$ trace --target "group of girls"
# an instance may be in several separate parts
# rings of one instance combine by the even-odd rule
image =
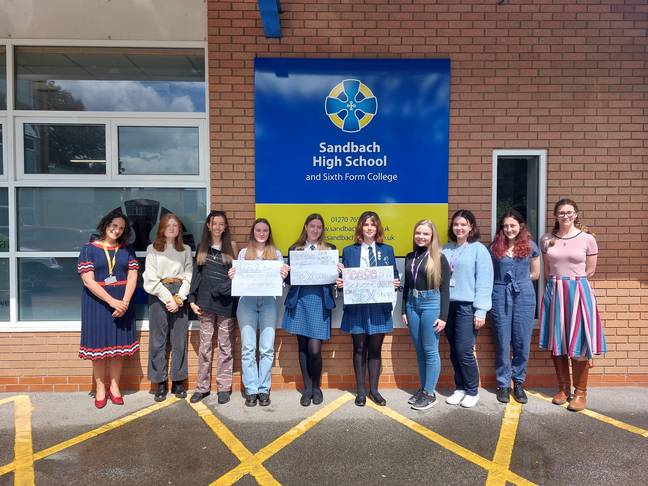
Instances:
[[[416,353],[420,387],[408,400],[413,409],[426,410],[437,402],[435,391],[441,367],[438,349],[440,334],[445,330],[454,372],[455,389],[445,402],[471,409],[478,403],[479,370],[474,350],[476,338],[490,310],[496,354],[497,400],[507,403],[512,388],[514,400],[526,404],[527,398],[524,388],[536,302],[533,282],[540,276],[539,252],[520,213],[511,209],[501,217],[494,240],[487,248],[479,242],[480,233],[472,211],[462,209],[452,215],[447,244],[442,247],[436,225],[427,219],[414,224],[413,249],[405,258],[405,276],[401,283],[393,248],[384,243],[384,231],[378,214],[368,210],[359,217],[351,245],[344,247],[337,280],[333,285],[291,286],[286,297],[282,327],[297,338],[303,386],[300,405],[322,404],[322,343],[330,338],[335,291],[344,287],[344,267],[392,266],[394,290],[403,290],[402,320],[408,327]],[[181,220],[173,213],[162,216],[154,243],[147,248],[143,288],[150,294],[148,379],[155,385],[155,401],[163,401],[168,393],[166,347],[171,340],[171,393],[186,398],[188,307],[200,318],[200,335],[197,386],[189,401],[195,403],[210,395],[214,334],[217,346],[217,399],[220,404],[230,401],[232,386],[234,317],[238,321],[241,335],[241,365],[246,407],[269,405],[279,297],[258,296],[231,297],[231,282],[236,273],[232,260],[284,260],[274,243],[270,223],[261,217],[253,222],[246,248],[239,250],[231,237],[227,217],[223,211],[212,211],[207,217],[194,263],[189,246],[183,244]],[[584,410],[588,372],[592,357],[606,350],[601,322],[588,280],[596,268],[597,245],[593,234],[580,222],[576,202],[563,198],[554,205],[554,230],[541,238],[547,284],[540,314],[540,347],[551,351],[560,389],[553,399],[555,404],[569,403],[571,410]],[[104,216],[98,226],[100,238],[82,247],[78,269],[84,284],[80,357],[92,360],[96,387],[95,406],[102,409],[107,403],[124,404],[119,387],[123,358],[139,350],[131,302],[139,267],[132,248],[126,245],[131,231],[127,217],[118,211]],[[387,402],[378,389],[384,336],[393,330],[392,303],[345,305],[340,328],[352,337],[357,406],[365,406],[367,397],[381,407]],[[310,214],[290,251],[313,251],[336,249],[326,241],[324,220],[319,214]],[[280,277],[290,286],[290,260],[279,269]],[[575,393],[571,393],[569,358],[571,356]],[[108,369],[110,378],[108,389],[103,380]],[[369,389],[364,380],[368,371]]]

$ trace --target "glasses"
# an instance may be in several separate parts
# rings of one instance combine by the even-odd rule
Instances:
[[[561,211],[557,213],[558,218],[559,217],[571,217],[576,214],[574,211]]]

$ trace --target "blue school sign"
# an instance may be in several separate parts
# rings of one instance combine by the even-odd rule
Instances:
[[[387,231],[387,240],[397,248],[397,254],[403,255],[411,244],[411,227],[417,219],[428,218],[436,221],[441,232],[447,227],[450,61],[446,59],[404,60],[330,59],[284,59],[258,58],[255,62],[256,197],[258,216],[268,217],[272,221],[286,221],[281,226],[275,225],[275,234],[283,250],[298,237],[301,223],[307,214],[317,211],[325,216],[329,239],[343,243],[350,242],[350,230],[362,211],[370,209],[379,212]]]

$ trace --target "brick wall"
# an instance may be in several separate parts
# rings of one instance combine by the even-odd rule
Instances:
[[[254,147],[253,60],[255,56],[396,58],[449,57],[452,61],[449,180],[450,212],[462,206],[474,210],[482,227],[489,228],[491,211],[491,159],[493,149],[546,149],[548,153],[547,191],[548,215],[558,197],[571,196],[580,204],[584,221],[596,232],[600,247],[598,270],[593,282],[605,323],[609,352],[595,361],[593,384],[648,384],[648,304],[648,237],[642,225],[648,218],[648,69],[648,5],[644,0],[573,2],[562,0],[508,1],[499,6],[496,0],[354,0],[281,0],[283,39],[265,39],[256,1],[208,1],[212,207],[227,210],[237,240],[244,241],[254,216]],[[77,359],[78,333],[0,334],[0,391],[88,389],[91,384],[89,363]],[[384,342],[384,386],[414,386],[416,369],[414,353],[405,330],[397,330]],[[350,338],[336,330],[331,341],[325,345],[325,371],[330,387],[353,387]],[[273,387],[293,387],[299,375],[294,337],[278,332]],[[551,385],[554,381],[548,353],[539,351],[533,343],[528,382],[534,385]],[[489,328],[477,340],[483,385],[494,384],[493,353]],[[128,362],[125,380],[130,388],[148,388],[145,376],[147,354],[145,350]],[[446,346],[442,339],[442,387],[451,385],[451,369]],[[197,333],[191,333],[191,382],[195,378]]]

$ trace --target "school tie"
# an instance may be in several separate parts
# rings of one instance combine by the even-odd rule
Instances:
[[[370,246],[369,245],[368,250],[369,266],[373,267],[377,266],[377,264],[373,248],[374,247]]]

